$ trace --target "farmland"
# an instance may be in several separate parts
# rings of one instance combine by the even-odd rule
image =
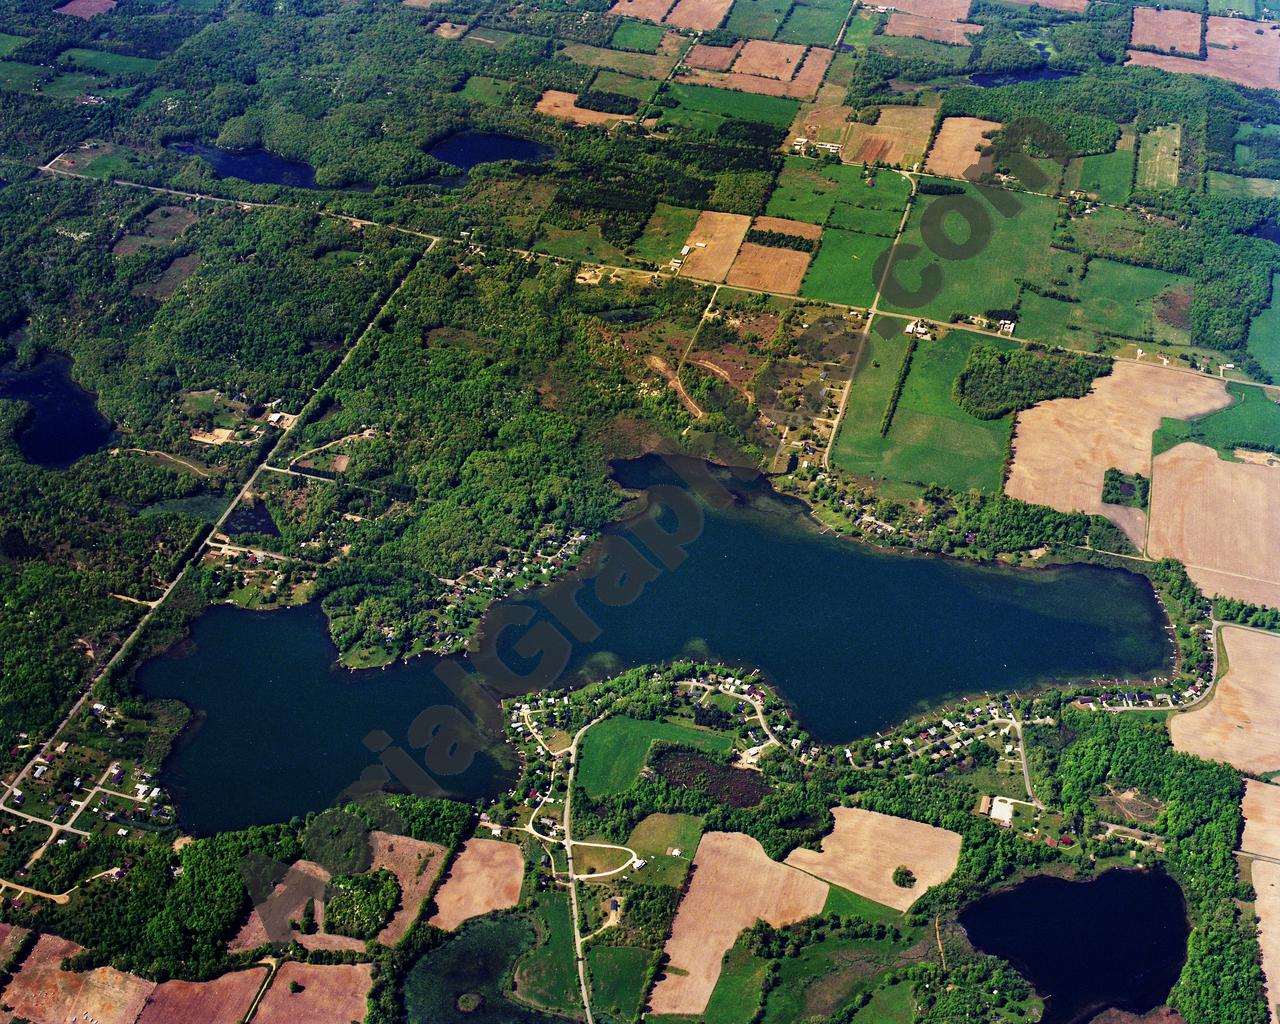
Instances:
[[[1135,148],[1135,138],[1131,129],[1125,128],[1116,146],[1111,152],[1072,158],[1067,168],[1063,187],[1069,191],[1080,191],[1090,194],[1107,203],[1123,203],[1129,194],[1134,172]]]
[[[584,740],[579,780],[586,791],[594,797],[623,792],[637,777],[654,741],[674,742],[714,751],[730,749],[731,741],[724,735],[695,729],[672,723],[644,721],[619,716],[611,718],[592,729]]]
[[[832,228],[824,231],[822,244],[805,277],[799,293],[807,298],[862,307],[870,306],[876,295],[878,282],[877,261],[892,245],[886,238]]]
[[[1138,152],[1137,185],[1141,188],[1161,188],[1177,184],[1181,141],[1181,126],[1169,125],[1153,129],[1143,134],[1139,140]]]
[[[450,868],[449,875],[435,897],[437,910],[430,923],[450,932],[470,918],[515,906],[518,902],[523,878],[523,857],[519,848],[513,844],[481,839],[472,839],[467,842]]]

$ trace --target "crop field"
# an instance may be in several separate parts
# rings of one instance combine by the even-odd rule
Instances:
[[[1275,31],[1274,23],[1261,23],[1245,19],[1210,15],[1206,23],[1207,58],[1203,60],[1185,56],[1160,54],[1137,50],[1128,50],[1129,63],[1180,73],[1210,75],[1255,88],[1280,88],[1280,32]]]
[[[750,39],[745,43],[732,67],[733,71],[740,74],[758,75],[788,81],[793,77],[806,52],[806,47],[799,45]]]
[[[521,998],[551,1011],[571,1015],[580,1012],[581,998],[576,968],[572,921],[568,895],[559,891],[548,891],[538,895],[535,913],[538,920],[539,945],[517,964],[514,978],[516,991]]]
[[[866,335],[865,347],[857,366],[843,417],[831,451],[831,462],[839,468],[852,471],[854,466],[869,463],[873,458],[865,449],[879,439],[879,425],[893,390],[907,347],[908,337],[900,332],[886,337],[873,330]]]
[[[812,3],[795,3],[782,26],[777,32],[776,39],[782,42],[827,46],[834,46],[847,13],[848,4]]]
[[[644,22],[625,20],[619,22],[610,40],[610,48],[652,54],[657,53],[665,32],[660,26]]]
[[[648,862],[644,870],[646,881],[677,886],[682,885],[702,833],[703,819],[695,815],[654,813],[641,820],[632,831],[625,844]],[[679,856],[669,851],[680,850]]]
[[[134,1024],[148,997],[155,987],[154,983],[109,967],[102,967],[83,973],[62,971],[62,961],[81,952],[82,946],[50,934],[43,934],[4,993],[4,1002],[16,1017],[39,1022],[93,1019],[102,1024]]]
[[[578,774],[578,780],[590,796],[597,798],[623,792],[630,787],[638,776],[653,742],[659,740],[679,743],[710,751],[726,751],[732,748],[732,739],[726,735],[665,722],[633,719],[625,716],[614,716],[589,729],[583,741]]]
[[[674,0],[617,0],[607,13],[612,15],[660,23],[673,4]]]
[[[633,244],[629,252],[639,258],[663,266],[679,256],[686,239],[693,230],[700,215],[698,210],[672,206],[664,203],[658,203],[643,233]]]
[[[1232,458],[1238,447],[1268,449],[1280,444],[1280,406],[1276,401],[1276,393],[1253,387],[1228,383],[1226,387],[1231,404],[1195,420],[1165,419],[1153,437],[1153,454],[1158,455],[1184,442],[1192,442],[1214,448],[1222,458]]]
[[[685,57],[685,63],[692,67],[715,71],[728,71],[744,45],[744,41],[739,40],[731,46],[713,46],[697,42]]]
[[[932,108],[920,106],[884,106],[881,110],[875,125],[851,124],[844,155],[851,162],[869,164],[878,162],[911,169],[922,158],[928,145],[936,113]]]
[[[900,12],[894,12],[889,18],[884,32],[885,36],[909,37],[933,41],[945,44],[967,45],[973,37],[983,32],[983,25],[942,20],[935,18]]]
[[[1255,911],[1259,919],[1258,936],[1261,949],[1261,963],[1270,999],[1274,1006],[1275,994],[1280,991],[1280,864],[1255,859],[1251,864],[1252,884],[1256,894]]]
[[[666,16],[665,23],[679,28],[698,31],[710,31],[720,26],[733,3],[733,0],[678,0]]]
[[[609,946],[593,944],[588,949],[587,958],[591,982],[591,998],[593,1010],[597,1013],[604,1012],[610,1020],[634,1020],[640,1011],[645,993],[644,988],[648,967],[656,954],[648,949],[622,946]]]
[[[1246,853],[1280,860],[1280,787],[1246,778],[1242,808],[1245,824],[1239,848]]]
[[[372,982],[372,965],[367,963],[323,965],[286,962],[280,968],[259,1005],[253,1019],[256,1024],[295,1024],[299,1021],[306,1021],[310,1024],[347,1024],[351,1021],[362,1020],[367,1010],[366,997]],[[290,991],[290,984],[297,982],[299,991]]]
[[[881,34],[872,49],[901,59],[910,60],[930,60],[958,73],[962,70],[970,58],[972,50],[972,46],[950,44],[924,39],[906,36],[890,36]]]
[[[1247,346],[1248,351],[1273,378],[1280,380],[1280,273],[1272,277],[1272,300],[1268,308],[1251,323]]]
[[[1134,134],[1132,129],[1126,126],[1122,130],[1121,138],[1112,152],[1073,158],[1066,169],[1063,189],[1088,193],[1107,203],[1123,203],[1129,195],[1135,157]]]
[[[69,0],[71,1],[55,9],[56,13],[88,20],[100,14],[108,12],[117,6],[117,0]]]
[[[1208,177],[1208,185],[1210,193],[1237,196],[1244,198],[1280,198],[1280,179],[1246,177],[1217,171],[1210,171]]]
[[[558,90],[546,90],[535,105],[535,111],[560,119],[572,121],[577,124],[590,125],[602,125],[626,119],[628,115],[611,113],[579,107],[576,103],[576,94]]]
[[[0,89],[10,91],[31,91],[37,83],[42,81],[50,75],[50,70],[46,67],[13,61],[0,61]]]
[[[791,0],[737,0],[732,9],[726,27],[727,31],[743,37],[761,39],[772,39],[783,24],[791,5]]]
[[[792,294],[798,293],[810,264],[811,253],[785,248],[775,248],[744,242],[740,247],[734,262],[725,278],[726,283],[734,287]]]
[[[1102,504],[1101,497],[1104,472],[1113,467],[1127,473],[1150,474],[1152,436],[1165,417],[1191,418],[1226,406],[1231,401],[1222,382],[1145,363],[1117,362],[1110,375],[1098,378],[1091,393],[1082,398],[1065,398],[1044,402],[1017,415],[1013,445],[1014,456],[1006,489],[1009,495],[1031,503],[1047,505],[1062,511],[1078,510],[1107,516],[1141,548],[1145,537],[1145,517],[1139,509]]]
[[[591,88],[595,90],[620,94],[632,97],[644,102],[651,99],[659,83],[651,79],[639,78],[602,68],[592,81]]]
[[[910,184],[906,179],[895,173],[880,171],[868,182],[860,172],[851,182],[843,184],[837,196],[828,221],[829,226],[849,229],[890,238],[896,236],[910,193]]]
[[[1012,341],[950,331],[943,340],[919,342],[887,437],[880,437],[880,425],[884,410],[858,408],[859,418],[850,421],[848,410],[832,455],[833,464],[856,474],[912,483],[934,482],[959,490],[975,488],[992,493],[999,491],[1010,419],[980,420],[961,409],[952,398],[952,386],[974,344],[991,344],[1006,351],[1020,347]]]
[[[1181,139],[1181,125],[1165,125],[1141,134],[1138,151],[1138,166],[1136,183],[1139,188],[1157,188],[1170,187],[1177,184]]]
[[[81,68],[105,74],[145,74],[154,70],[160,64],[158,60],[123,55],[79,48],[65,50],[59,57],[59,62],[68,63]]]
[[[869,11],[859,8],[848,23],[841,43],[861,49],[865,49],[874,38],[874,32],[878,19],[876,15]]]
[[[970,258],[952,261],[938,260],[942,274],[942,286],[934,297],[905,306],[888,303],[886,308],[947,321],[953,313],[982,314],[990,310],[1012,308],[1019,292],[1018,279],[1025,267],[1042,257],[1049,247],[1058,206],[1057,199],[1021,193],[1017,196],[1021,209],[1011,218],[998,213],[989,200],[986,187],[969,184],[964,186],[969,195],[980,200],[990,215],[992,230],[989,242]],[[919,196],[914,205],[902,241],[918,247],[920,253],[911,260],[895,259],[893,274],[908,294],[921,287],[920,268],[937,260],[921,235],[921,222],[929,208],[939,202],[956,203],[956,196]],[[967,224],[954,212],[943,219],[943,231],[958,245],[966,239]]]
[[[1158,455],[1153,462],[1150,507],[1150,528],[1147,547],[1150,556],[1179,558],[1207,596],[1222,595],[1273,607],[1280,606],[1280,519],[1274,512],[1280,505],[1280,474],[1273,467],[1247,462],[1225,461],[1212,448],[1187,442]]]
[[[921,16],[953,21],[962,21],[968,14],[971,0],[890,0],[884,6],[894,10]]]
[[[1206,759],[1228,763],[1244,772],[1259,775],[1280,770],[1280,732],[1273,727],[1280,718],[1280,636],[1228,625],[1220,627],[1220,642],[1224,645],[1229,667],[1207,704],[1170,718],[1170,732],[1175,748]]]
[[[395,875],[401,891],[400,906],[375,938],[388,947],[399,942],[417,918],[423,903],[432,889],[444,859],[445,849],[437,844],[374,830],[369,836],[372,855],[371,872],[386,868]],[[456,875],[457,864],[455,860],[454,871]]]
[[[943,120],[928,156],[926,170],[930,173],[946,177],[976,179],[991,169],[993,158],[979,154],[980,150],[990,145],[988,136],[1002,127],[999,123],[971,117],[948,117]]]
[[[524,860],[521,848],[511,843],[473,838],[467,842],[451,866],[448,876],[435,897],[437,911],[430,921],[432,925],[447,931],[455,930],[462,922],[476,916],[515,906],[519,899],[523,876]]]
[[[706,211],[701,214],[686,241],[691,248],[685,259],[679,274],[710,281],[723,281],[730,269],[751,224],[751,218],[741,215]]]
[[[207,982],[168,981],[157,986],[148,998],[137,1024],[188,1024],[199,1021],[203,1024],[239,1024],[249,1009],[268,972],[261,966],[246,970],[233,972]]]
[[[798,107],[797,101],[785,97],[739,92],[712,86],[673,82],[668,84],[666,93],[678,101],[679,107],[663,110],[661,123],[686,126],[700,131],[711,132],[729,116],[785,127],[794,120]]]
[[[828,884],[769,858],[756,840],[742,833],[706,833],[697,850],[693,879],[680,904],[666,948],[670,964],[653,989],[649,1002],[655,1014],[703,1014],[719,977],[724,954],[732,946],[739,932],[760,918],[777,927],[818,914],[826,901]],[[751,878],[751,886],[743,887],[743,878]]]
[[[1201,15],[1195,11],[1146,7],[1135,7],[1130,45],[1136,47],[1147,48],[1198,56],[1201,38]]]
[[[918,822],[857,808],[836,807],[831,810],[835,818],[834,830],[823,840],[821,852],[799,847],[787,856],[785,863],[884,905],[905,911],[931,887],[946,882],[957,866],[961,842],[959,834]],[[912,888],[898,887],[892,880],[893,871],[900,865],[906,865],[914,874],[918,883]]]
[[[577,63],[600,68],[606,68],[636,77],[662,79],[668,75],[675,62],[675,57],[662,53],[650,54],[597,47],[575,42],[566,44],[559,54]]]
[[[843,190],[862,180],[863,169],[836,164],[828,164],[799,157],[787,157],[785,161],[775,189],[771,195],[766,210],[767,215],[824,224]]]
[[[804,279],[800,292],[804,297],[855,306],[869,307],[874,300],[877,286],[876,261],[892,245],[888,239],[840,229],[825,229],[821,246]]]

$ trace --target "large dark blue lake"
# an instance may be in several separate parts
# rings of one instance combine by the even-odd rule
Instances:
[[[716,468],[695,492],[680,482],[707,464],[650,457],[616,467],[620,483],[657,499],[655,487],[679,485],[647,511],[662,529],[687,528],[690,515],[698,521],[678,568],[657,570],[619,555],[645,518],[612,527],[584,570],[558,584],[502,602],[488,616],[470,661],[489,685],[504,692],[575,685],[629,666],[695,655],[760,668],[771,678],[814,736],[833,743],[882,729],[917,709],[960,694],[1002,691],[1098,674],[1140,677],[1166,668],[1171,653],[1161,611],[1145,578],[1091,566],[1027,572],[887,553],[818,533],[800,503],[779,498],[760,477],[738,481]],[[312,607],[263,614],[219,606],[197,621],[188,653],[151,662],[139,671],[138,684],[150,696],[178,697],[204,712],[202,723],[170,760],[166,770],[186,827],[205,831],[282,818],[321,807],[376,759],[360,741],[374,727],[403,744],[408,722],[427,704],[455,700],[434,676],[438,662],[425,657],[385,669],[353,673],[336,670],[322,612]],[[460,795],[477,796],[486,786],[482,768],[447,783]],[[625,563],[628,579],[606,592],[587,576],[598,570],[611,577]],[[486,784],[495,792],[508,780],[500,773]]]
[[[16,439],[23,457],[29,462],[51,469],[65,469],[80,458],[103,448],[113,437],[111,426],[98,410],[94,395],[79,386],[71,377],[71,363],[64,359],[46,358],[27,369],[0,369],[0,398],[28,403],[29,411],[17,433]]]

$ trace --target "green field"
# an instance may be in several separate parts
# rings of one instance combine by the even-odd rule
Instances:
[[[874,987],[883,971],[888,969],[898,958],[898,951],[892,942],[841,938],[830,938],[805,946],[797,956],[780,959],[776,983],[769,992],[763,1024],[786,1024],[818,1017],[835,1005],[843,1005],[861,992]],[[847,964],[857,961],[857,969],[849,970]]]
[[[1272,277],[1272,296],[1271,305],[1251,323],[1247,345],[1248,352],[1276,381],[1280,381],[1280,273]]]
[[[640,237],[630,247],[628,253],[662,267],[678,256],[699,216],[700,211],[672,206],[661,202],[656,204],[654,212]]]
[[[1171,187],[1177,184],[1182,128],[1178,125],[1165,125],[1143,133],[1139,143],[1136,185],[1140,188],[1160,188]]]
[[[1225,457],[1231,457],[1236,447],[1249,447],[1280,451],[1280,408],[1273,395],[1260,388],[1241,384],[1228,384],[1227,388],[1234,401],[1230,406],[1191,421],[1165,418],[1153,437],[1153,454],[1157,455],[1181,443],[1190,441],[1212,447]]]
[[[682,125],[703,131],[713,131],[725,117],[735,117],[785,127],[792,123],[799,108],[798,101],[786,98],[752,94],[705,86],[669,83],[666,88],[669,95],[678,101],[679,107],[663,111],[663,123]]]
[[[703,818],[694,815],[682,814],[651,814],[637,824],[625,843],[648,863],[644,871],[645,882],[653,884],[682,885],[702,832]],[[667,855],[667,849],[680,849],[681,857]]]
[[[518,964],[515,975],[516,988],[521,997],[543,1008],[573,1016],[580,1012],[581,1000],[574,947],[572,920],[568,895],[557,890],[538,894],[535,914],[539,935],[539,945]]]
[[[851,892],[833,884],[829,890],[823,913],[835,913],[850,917],[860,917],[874,922],[881,921],[888,923],[901,920],[903,915],[895,909],[875,902],[867,898]]]
[[[593,224],[586,228],[578,229],[564,229],[549,225],[544,226],[542,236],[535,241],[533,248],[537,251],[568,259],[590,262],[605,262],[616,265],[624,262],[623,252],[602,237],[599,224]]]
[[[45,67],[10,61],[0,61],[0,89],[12,91],[31,91],[36,83],[41,81],[50,74],[50,70]]]
[[[615,93],[632,97],[644,102],[651,99],[659,84],[652,79],[638,78],[608,69],[600,69],[590,85],[593,90]]]
[[[864,48],[870,44],[874,37],[875,28],[880,18],[875,13],[860,9],[849,21],[842,40],[843,44]]]
[[[1143,340],[1157,339],[1186,344],[1187,330],[1164,322],[1155,315],[1155,299],[1160,295],[1191,284],[1188,280],[1160,270],[1137,267],[1101,259],[1090,260],[1086,276],[1076,286],[1077,302],[1068,302],[1024,291],[1019,308],[1018,335],[1029,339],[1060,343],[1076,347],[1088,347],[1100,336],[1115,336]]]
[[[41,90],[43,95],[64,98],[74,98],[83,94],[109,92],[114,92],[118,90],[101,90],[102,80],[93,75],[86,73],[73,72],[61,74],[56,78],[44,85]]]
[[[503,80],[481,75],[471,75],[466,81],[460,93],[463,97],[478,102],[490,104],[497,104],[504,101],[512,88],[511,83]]]
[[[912,1024],[915,1018],[915,1003],[911,993],[911,985],[907,982],[900,982],[891,986],[879,989],[874,993],[869,1003],[855,1015],[854,1024]]]
[[[875,49],[899,58],[910,60],[929,60],[959,71],[968,63],[973,46],[943,43],[911,37],[894,37],[881,35],[875,41]]]
[[[656,53],[666,30],[659,25],[622,19],[618,24],[610,40],[610,47],[621,50],[649,53]]]
[[[876,295],[876,260],[893,244],[888,239],[840,229],[829,228],[824,231],[819,251],[810,266],[801,286],[800,293],[802,297],[869,308]]]
[[[866,173],[861,167],[817,161],[800,157],[787,157],[766,210],[768,215],[856,230],[868,234],[895,235],[910,192],[910,183],[897,173],[881,170],[875,174],[870,185],[866,183]]]
[[[1208,12],[1213,15],[1226,15],[1232,12],[1238,12],[1249,18],[1253,18],[1257,16],[1256,6],[1254,0],[1208,0]]]
[[[1064,188],[1069,191],[1081,191],[1094,195],[1103,202],[1120,204],[1127,200],[1133,178],[1134,162],[1133,134],[1131,129],[1124,128],[1116,149],[1108,153],[1073,158],[1067,167]]]
[[[128,56],[80,48],[65,50],[59,57],[59,63],[68,63],[74,66],[88,70],[110,75],[123,74],[145,74],[154,70],[160,64],[158,60]]]
[[[791,0],[738,0],[733,5],[725,28],[731,33],[749,38],[772,39],[784,20],[791,5]]]
[[[649,950],[633,947],[592,945],[586,954],[590,973],[592,1010],[598,1014],[602,1012],[610,1019],[622,1021],[635,1019],[641,1008],[644,995],[644,985],[649,964],[656,954]]]
[[[733,739],[727,735],[666,722],[634,719],[617,715],[589,729],[583,741],[577,779],[591,797],[598,798],[623,792],[635,782],[644,763],[651,745],[656,740],[676,742],[715,752],[728,751],[733,747]]]
[[[862,372],[855,378],[854,391],[831,456],[835,465],[853,473],[911,483],[938,483],[956,490],[976,488],[992,493],[1000,489],[1010,419],[981,420],[960,409],[952,399],[952,386],[974,344],[989,343],[1006,350],[1018,347],[1016,342],[952,330],[943,340],[919,342],[887,437],[880,437],[880,424],[901,361],[884,360],[875,380],[874,394],[854,408],[853,399],[862,383]]]
[[[1210,170],[1208,183],[1209,191],[1216,194],[1223,194],[1248,198],[1273,198],[1280,197],[1280,180],[1265,178],[1251,178]]]
[[[941,259],[931,252],[921,234],[922,219],[930,208],[941,201],[958,205],[959,196],[919,196],[913,207],[902,242],[920,249],[909,261],[900,257],[894,263],[895,279],[908,295],[922,289],[922,268],[932,264],[940,270],[940,289],[904,304],[895,304],[886,297],[885,308],[946,321],[954,314],[980,314],[1013,306],[1018,294],[1017,280],[1024,268],[1048,250],[1058,207],[1057,199],[1018,192],[1019,211],[1011,216],[1001,215],[988,199],[989,190],[979,185],[964,185],[969,195],[978,200],[989,218],[991,233],[988,243],[966,259]],[[943,230],[954,244],[962,245],[968,235],[968,224],[954,211],[943,220]]]
[[[461,41],[465,44],[501,50],[519,37],[514,33],[505,30],[483,27],[479,27],[467,32]]]
[[[775,37],[777,41],[830,47],[835,43],[848,10],[847,4],[832,6],[826,4],[796,3]]]
[[[0,57],[4,57],[13,52],[21,46],[27,41],[26,37],[0,32]]]
[[[706,1021],[718,1024],[749,1024],[757,1008],[768,962],[756,956],[739,944],[731,948],[726,957],[720,976],[709,1000],[704,1017]]]

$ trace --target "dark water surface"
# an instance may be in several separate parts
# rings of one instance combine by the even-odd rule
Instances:
[[[1163,1005],[1185,962],[1188,926],[1182,894],[1176,882],[1161,873],[1114,869],[1087,883],[1040,876],[972,904],[961,913],[959,920],[975,947],[1010,961],[1047,1001],[1042,1024],[1082,1024],[1110,1007],[1141,1015]]]
[[[302,188],[315,188],[314,169],[304,162],[288,160],[262,149],[235,151],[198,143],[173,143],[170,148],[184,155],[198,157],[211,164],[217,177],[234,177],[255,184],[272,184]]]
[[[82,457],[104,448],[114,436],[111,426],[98,410],[94,395],[80,387],[71,377],[71,363],[66,359],[46,358],[27,370],[0,369],[0,398],[29,403],[30,411],[15,437],[21,452],[26,461],[51,469],[65,469]]]
[[[470,171],[480,165],[506,160],[525,162],[543,162],[554,156],[555,151],[551,147],[518,137],[504,134],[469,130],[454,134],[437,143],[428,150],[428,155],[459,168],[460,174],[440,175],[430,179],[430,183],[452,188],[461,186],[468,180]]]
[[[999,87],[1028,82],[1036,82],[1053,81],[1072,76],[1076,73],[1045,67],[1041,67],[1030,70],[1014,72],[983,72],[971,74],[968,79],[974,85],[985,88]]]

